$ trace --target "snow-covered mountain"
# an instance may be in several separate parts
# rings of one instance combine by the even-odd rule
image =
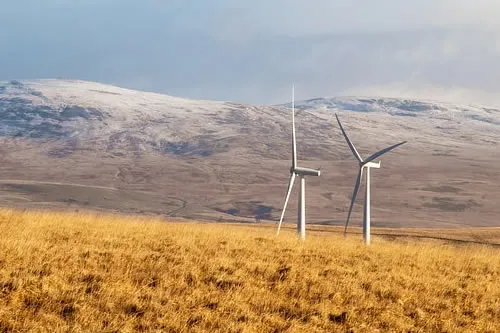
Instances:
[[[60,80],[39,80],[35,81],[11,81],[7,83],[0,83],[0,111],[2,115],[0,133],[4,136],[19,136],[33,138],[58,138],[62,139],[76,136],[83,139],[94,139],[98,137],[110,136],[122,133],[135,133],[151,140],[158,136],[163,137],[168,137],[164,131],[157,131],[160,124],[164,127],[169,127],[169,119],[175,117],[180,119],[201,117],[216,105],[221,104],[215,102],[190,100],[152,93],[140,92],[92,82]],[[142,127],[149,123],[158,124],[143,131]]]
[[[60,80],[37,80],[33,81],[13,81],[0,83],[0,135],[6,137],[85,140],[98,141],[110,151],[121,145],[133,145],[135,149],[150,150],[166,149],[175,152],[192,149],[202,141],[209,146],[208,141],[238,136],[245,132],[259,134],[273,133],[286,131],[287,114],[290,103],[274,106],[256,106],[225,102],[186,99],[159,94],[131,90],[92,82]],[[318,118],[328,123],[334,112],[358,113],[364,120],[369,115],[371,124],[365,130],[385,130],[384,122],[377,124],[378,117],[394,117],[395,121],[387,124],[392,131],[400,127],[403,136],[414,141],[430,139],[437,135],[456,142],[466,133],[473,134],[477,131],[497,132],[500,125],[500,109],[483,106],[469,106],[431,101],[373,97],[334,97],[330,98],[317,98],[296,102],[296,110],[306,112],[314,123],[302,125],[309,134],[314,125],[322,127]],[[425,136],[405,132],[413,125],[422,125],[415,129]],[[254,146],[265,143],[251,136]],[[354,124],[355,129],[362,125],[362,121]]]
[[[385,113],[394,116],[424,117],[430,119],[444,119],[456,121],[462,121],[473,120],[495,125],[500,125],[500,109],[498,108],[476,105],[463,105],[426,100],[421,100],[394,98],[370,97],[327,97],[323,98],[315,98],[295,103],[298,110],[314,110],[343,111]],[[291,107],[290,102],[282,106]]]
[[[0,200],[22,206],[51,202],[58,205],[85,206],[126,211],[143,211],[190,217],[277,218],[289,168],[290,144],[290,105],[251,105],[218,101],[194,100],[126,89],[92,82],[64,80],[0,81],[0,132],[2,164],[0,171],[7,183]],[[470,106],[433,101],[372,97],[333,97],[296,101],[298,149],[300,165],[323,168],[322,177],[310,180],[308,191],[308,213],[311,222],[341,223],[350,194],[355,164],[334,120],[337,112],[362,155],[371,153],[385,145],[407,139],[410,143],[383,157],[383,166],[374,177],[374,219],[378,216],[384,225],[433,224],[491,224],[489,217],[500,212],[495,202],[500,195],[493,184],[500,181],[500,170],[495,163],[500,157],[500,109],[480,105]],[[122,191],[114,203],[108,202],[110,194],[99,193],[100,189]]]

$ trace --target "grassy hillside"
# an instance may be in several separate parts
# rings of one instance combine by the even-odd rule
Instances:
[[[14,211],[1,210],[0,218],[0,332],[26,331],[43,332],[122,332],[145,331],[172,332],[394,332],[496,332],[500,331],[500,249],[478,245],[452,245],[441,242],[387,240],[374,236],[374,244],[368,248],[362,245],[359,235],[351,235],[346,240],[336,232],[312,232],[305,243],[298,241],[291,229],[285,230],[277,239],[273,229],[262,226],[226,225],[191,223],[170,223],[144,218],[104,215]]]

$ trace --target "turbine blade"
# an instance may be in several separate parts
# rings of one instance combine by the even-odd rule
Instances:
[[[360,163],[363,163],[363,160],[358,152],[352,142],[347,135],[337,115],[338,114],[335,114],[336,118],[344,137],[345,137],[346,141],[348,144],[355,157],[357,158]]]
[[[403,144],[407,143],[407,141],[404,141],[399,143],[383,149],[376,153],[368,157],[366,161],[365,161],[366,163],[370,162],[388,152]]]
[[[349,210],[348,215],[345,226],[344,235],[346,234],[349,221],[352,211],[356,198],[357,194],[358,194],[362,177],[363,167],[360,167],[353,192]]]
[[[292,173],[290,179],[287,192],[286,195],[283,209],[281,215],[278,227],[277,234],[278,236],[280,231],[281,226],[284,216],[288,202],[294,182],[296,176],[295,173]]]
[[[294,170],[297,166],[297,157],[296,140],[295,121],[295,111],[294,92],[294,84],[292,87],[292,166]]]

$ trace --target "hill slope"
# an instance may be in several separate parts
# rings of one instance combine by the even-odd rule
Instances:
[[[200,218],[249,220],[278,218],[280,212],[290,164],[290,111],[285,105],[261,106],[212,101],[198,101],[125,89],[91,82],[54,80],[4,82],[0,84],[0,134],[1,138],[0,199],[4,205],[26,207],[89,208]],[[500,194],[495,184],[500,182],[500,169],[496,164],[500,156],[500,110],[493,108],[399,99],[343,97],[314,99],[297,103],[297,128],[299,164],[322,169],[322,177],[308,180],[307,201],[309,222],[343,224],[356,172],[356,165],[334,121],[333,113],[337,112],[361,153],[366,155],[392,143],[408,139],[408,144],[383,157],[382,168],[373,174],[373,223],[380,226],[427,226],[496,225],[500,209],[497,204]],[[357,206],[352,221],[359,224],[361,208]],[[295,219],[294,200],[287,221]]]

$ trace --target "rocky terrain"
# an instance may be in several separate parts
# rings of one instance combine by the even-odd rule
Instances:
[[[248,105],[229,102],[193,100],[125,89],[91,82],[60,80],[0,81],[0,203],[4,206],[69,209],[98,209],[134,213],[147,213],[199,219],[257,221],[276,220],[279,216],[289,174],[291,125],[289,105]],[[408,139],[407,144],[382,157],[382,168],[372,173],[372,218],[374,226],[408,227],[499,226],[500,172],[500,108],[477,105],[460,105],[431,101],[373,97],[340,97],[336,98],[318,98],[297,102],[297,132],[299,165],[322,169],[322,176],[307,179],[307,214],[309,223],[344,224],[357,166],[334,120],[337,113],[361,154],[365,156],[393,143]],[[294,192],[285,223],[293,223],[296,215]],[[360,225],[362,195],[353,214],[352,225]]]

